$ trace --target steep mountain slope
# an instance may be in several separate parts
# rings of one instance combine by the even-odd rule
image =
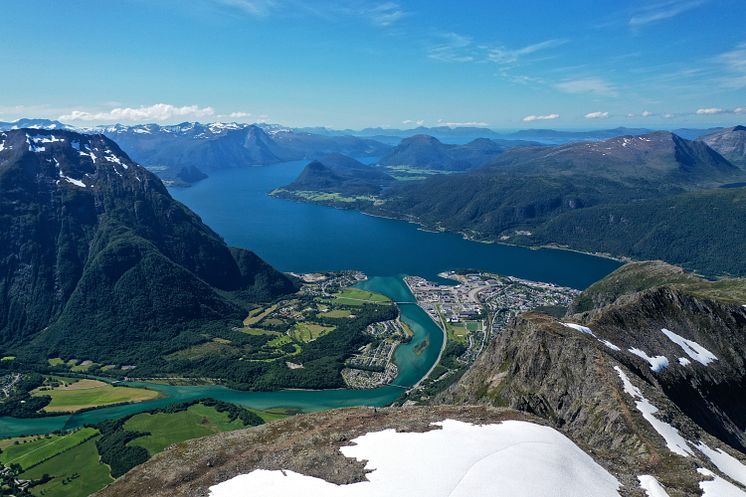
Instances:
[[[720,130],[703,136],[698,139],[717,151],[724,157],[742,168],[746,168],[746,127],[742,126],[734,126],[736,127]]]
[[[739,276],[746,275],[746,262],[737,255],[746,244],[746,228],[742,220],[746,218],[746,187],[736,188],[724,188],[690,192],[632,203],[616,203],[563,212],[539,226],[533,227],[531,237],[512,236],[511,240],[520,243],[552,243],[592,252],[602,252],[642,259],[657,258],[711,275],[728,274]]]
[[[46,357],[73,357],[124,364],[155,364],[165,352],[198,342],[245,317],[243,307],[248,301],[269,299],[295,289],[293,282],[247,250],[230,248],[189,209],[172,199],[159,179],[129,159],[114,142],[100,135],[87,135],[64,131],[23,130],[0,133],[0,229],[4,238],[0,248],[0,342],[5,350],[18,350],[19,359],[46,362]]]
[[[580,297],[587,312],[566,316],[562,323],[544,314],[528,313],[518,317],[506,331],[499,335],[462,379],[439,397],[438,402],[507,406],[542,417],[580,443],[593,447],[593,455],[601,460],[618,461],[640,474],[652,474],[665,485],[670,495],[699,495],[696,481],[701,478],[694,468],[703,467],[746,487],[745,467],[736,460],[746,460],[745,447],[746,410],[741,400],[746,383],[746,309],[741,305],[746,289],[744,280],[713,284],[657,263],[625,266]],[[725,467],[722,454],[732,454],[737,472]],[[652,282],[662,275],[658,285]]]
[[[286,129],[276,129],[270,126],[249,125],[232,123],[216,123],[203,125],[199,123],[183,123],[175,126],[141,125],[130,127],[118,125],[104,129],[104,133],[115,141],[137,161],[150,168],[164,179],[183,184],[192,183],[188,180],[199,176],[195,171],[209,175],[211,171],[252,165],[267,164],[320,157],[332,153],[342,153],[355,156],[378,156],[390,148],[376,141],[348,136],[323,136],[306,133],[296,133]]]
[[[531,142],[512,142],[505,140],[500,142],[481,137],[463,145],[444,144],[434,137],[426,135],[417,135],[405,139],[388,154],[379,160],[379,165],[390,166],[408,166],[431,170],[462,171],[480,166],[492,160],[504,151],[516,146],[531,145]]]

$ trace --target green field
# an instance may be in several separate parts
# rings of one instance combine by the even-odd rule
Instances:
[[[92,407],[97,407],[128,402],[137,402],[154,399],[160,395],[155,391],[141,388],[115,387],[102,381],[87,379],[82,379],[68,384],[52,388],[41,387],[31,392],[35,396],[50,396],[52,400],[43,410],[47,412],[73,412]]]
[[[352,311],[345,309],[334,309],[327,312],[319,313],[318,316],[328,318],[346,318],[352,316]]]
[[[58,366],[66,363],[65,362],[63,359],[59,358],[52,358],[48,359],[48,364],[51,366]]]
[[[353,305],[357,306],[367,303],[387,303],[392,301],[384,295],[355,288],[347,288],[335,294],[333,302],[334,304],[343,305]]]
[[[329,333],[336,328],[332,326],[324,326],[316,323],[306,322],[299,323],[296,323],[290,331],[290,336],[295,340],[299,342],[309,342],[314,340]]]
[[[84,361],[84,362],[78,365],[71,367],[71,371],[76,372],[86,372],[91,369],[100,366],[98,363],[95,363],[91,361]]]
[[[280,194],[284,193],[292,196],[298,198],[313,202],[329,202],[350,203],[362,201],[373,203],[379,202],[379,199],[372,195],[362,195],[346,196],[336,192],[304,191],[291,191],[283,189],[278,189],[272,192],[274,194]]]
[[[448,339],[461,343],[465,343],[468,336],[470,332],[468,328],[462,323],[454,323],[446,322],[447,333]]]
[[[84,428],[66,435],[53,435],[49,438],[40,438],[23,443],[23,439],[18,439],[20,443],[17,446],[12,444],[4,448],[0,456],[0,463],[6,465],[15,464],[19,464],[24,470],[36,465],[62,452],[70,449],[80,444],[98,433],[94,428]]]
[[[254,309],[250,312],[248,317],[244,321],[244,325],[249,327],[259,322],[263,319],[268,315],[276,310],[278,306],[277,305],[273,305],[265,309],[260,308]]]
[[[200,404],[190,406],[187,410],[174,413],[140,414],[132,417],[125,423],[124,428],[129,431],[140,432],[147,432],[151,434],[134,440],[128,443],[145,448],[151,456],[172,444],[220,432],[244,428],[243,424],[238,418],[230,422],[227,413],[217,411],[213,408]]]
[[[96,437],[61,453],[21,474],[21,478],[28,479],[39,479],[46,474],[52,477],[52,480],[42,485],[33,487],[31,491],[35,496],[54,497],[85,497],[102,488],[113,480],[109,473],[108,466],[100,462],[98,453],[95,443]]]
[[[0,361],[13,361],[17,358],[14,356],[2,356],[4,357],[0,358]]]

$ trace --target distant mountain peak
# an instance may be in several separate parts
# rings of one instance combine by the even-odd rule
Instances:
[[[111,181],[123,184],[129,184],[129,188],[162,188],[159,182],[134,162],[111,140],[102,135],[92,135],[63,130],[52,130],[27,128],[0,132],[0,171],[19,163],[28,172],[33,172],[39,178],[45,178],[48,182],[68,187],[83,188],[92,188],[103,181]]]

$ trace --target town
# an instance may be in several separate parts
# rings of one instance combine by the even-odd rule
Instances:
[[[463,365],[473,362],[493,337],[503,329],[513,316],[531,310],[540,310],[551,313],[563,313],[565,309],[579,292],[573,289],[556,285],[487,273],[449,271],[438,276],[456,282],[456,284],[437,284],[420,277],[410,276],[404,279],[421,306],[446,333],[447,340],[462,343],[466,350],[456,360]]]

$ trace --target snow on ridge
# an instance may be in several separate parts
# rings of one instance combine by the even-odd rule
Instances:
[[[658,409],[646,399],[639,388],[633,385],[627,376],[619,366],[614,367],[623,384],[623,390],[634,399],[636,407],[656,432],[664,438],[667,448],[676,454],[686,457],[694,455],[688,441],[680,434],[676,428],[654,416]]]
[[[33,143],[37,144],[41,143],[42,144],[60,142],[64,142],[64,138],[58,138],[53,135],[43,136],[31,137],[27,136]]]
[[[595,335],[591,329],[585,326],[579,325],[580,324],[561,322],[562,325],[569,328],[574,329],[582,333],[590,335],[595,337]]]
[[[704,468],[698,468],[697,472],[702,475],[712,477],[713,479],[699,482],[699,487],[703,492],[701,497],[746,497],[746,493],[726,480],[716,475],[711,471]]]
[[[670,497],[664,488],[653,475],[640,475],[637,477],[640,483],[640,487],[645,491],[647,497]]]
[[[599,339],[600,342],[610,349],[616,351],[621,351],[621,348],[609,341],[604,339]]]
[[[617,346],[608,340],[604,339],[598,338],[590,328],[585,326],[573,323],[561,322],[562,325],[588,335],[592,336],[607,347],[612,350],[617,351],[621,351],[620,347]]]
[[[719,359],[714,354],[693,340],[689,340],[663,327],[661,331],[673,342],[680,346],[689,357],[706,366],[710,363]]]
[[[664,356],[650,356],[644,351],[640,349],[636,348],[629,348],[629,352],[641,358],[646,361],[650,364],[650,369],[655,372],[658,373],[664,369],[669,366],[669,360]]]
[[[557,495],[592,495],[596,497],[619,497],[620,482],[569,439],[552,428],[523,421],[506,421],[497,424],[477,425],[451,420],[433,424],[442,428],[421,433],[401,432],[391,429],[369,433],[352,440],[355,445],[344,446],[339,451],[345,456],[366,462],[366,481],[343,485],[336,485],[321,479],[289,471],[256,470],[212,486],[210,490],[210,497],[285,497],[289,495],[302,495],[332,497],[371,497],[392,496],[425,497],[492,497],[497,493],[519,497],[553,497]]]
[[[712,449],[701,440],[695,447],[711,461],[711,463],[717,467],[719,471],[736,481],[746,486],[746,466],[739,460],[720,449]]]

